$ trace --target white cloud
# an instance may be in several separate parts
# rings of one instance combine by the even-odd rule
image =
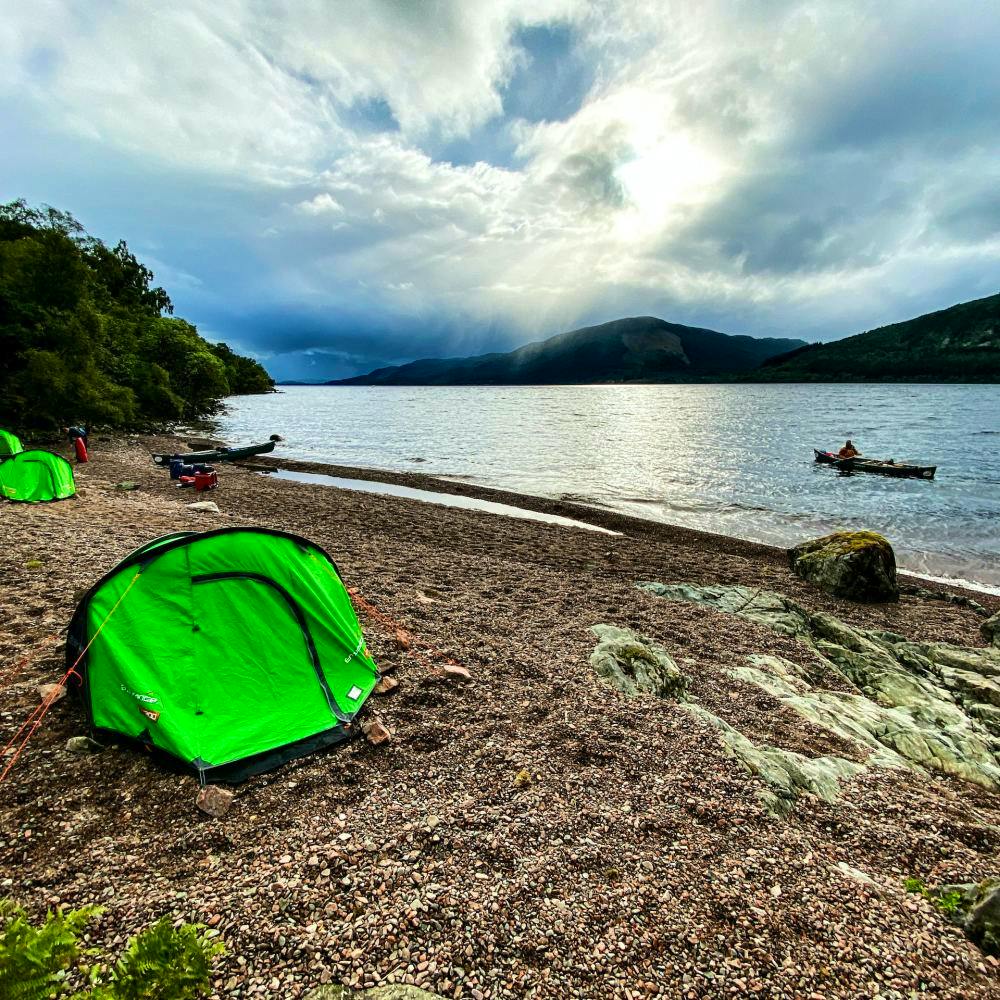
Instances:
[[[209,179],[221,197],[251,194],[260,214],[245,252],[258,273],[245,279],[269,303],[350,304],[379,316],[450,316],[457,325],[496,322],[534,334],[586,319],[650,312],[695,322],[731,321],[735,329],[768,332],[808,320],[819,332],[843,331],[894,308],[905,316],[917,280],[928,294],[963,283],[973,289],[1000,260],[996,114],[1000,109],[1000,15],[983,4],[952,11],[918,0],[833,5],[797,0],[748,5],[654,0],[497,0],[491,3],[374,1],[349,7],[312,0],[191,2],[156,8],[135,0],[91,6],[45,0],[11,10],[0,24],[0,97],[45,118],[47,127],[157,170]],[[556,21],[572,22],[574,43],[595,71],[581,106],[565,120],[529,122],[502,118],[502,89],[526,59],[517,49],[515,29]],[[510,159],[459,166],[431,157],[450,136],[476,143],[484,128],[512,134],[516,151]]]

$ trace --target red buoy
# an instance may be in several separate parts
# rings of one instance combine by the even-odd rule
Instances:
[[[81,437],[76,437],[74,440],[74,445],[78,464],[79,463],[85,463],[89,461],[86,445]]]

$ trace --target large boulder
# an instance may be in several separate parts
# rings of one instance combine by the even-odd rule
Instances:
[[[857,531],[853,532],[838,532],[802,543],[788,550],[791,567],[796,574],[834,596],[860,602],[885,602],[898,600],[899,594],[894,553],[890,543],[882,536],[874,532]]]
[[[981,623],[980,630],[985,640],[994,647],[1000,648],[1000,611]]]

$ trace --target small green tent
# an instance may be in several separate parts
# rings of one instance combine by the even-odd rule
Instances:
[[[26,502],[40,502],[65,499],[74,496],[76,491],[72,467],[66,459],[49,452],[38,450],[20,451],[0,464],[0,495],[11,501]]]
[[[348,737],[353,719],[380,677],[335,564],[321,548],[300,537],[275,530],[231,527],[200,533],[183,532],[159,538],[138,549],[96,583],[79,604],[69,629],[67,662],[81,678],[80,691],[94,734],[127,737],[167,753],[206,779],[237,781]]]
[[[0,462],[4,461],[5,459],[22,451],[23,449],[21,442],[13,433],[0,429]]]

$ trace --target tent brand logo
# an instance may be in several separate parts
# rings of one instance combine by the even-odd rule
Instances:
[[[362,635],[358,641],[356,647],[344,660],[345,665],[349,663],[359,654],[367,658],[368,654],[365,645],[364,637]]]
[[[141,702],[148,704],[154,704],[158,702],[158,697],[147,694],[140,694],[129,689],[123,684],[121,685],[121,690],[128,694],[132,697]]]
[[[160,716],[160,712],[148,709],[140,705],[138,708],[139,712],[154,723],[158,722]]]

